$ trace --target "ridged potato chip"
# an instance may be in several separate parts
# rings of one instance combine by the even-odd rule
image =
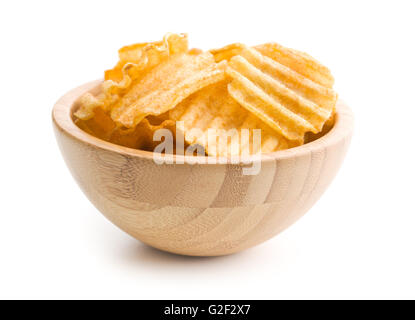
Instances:
[[[148,67],[155,66],[172,55],[178,53],[185,53],[188,49],[188,39],[187,34],[177,34],[169,33],[164,36],[162,41],[155,42],[139,43],[122,47],[118,52],[119,56],[119,61],[116,66],[112,69],[105,71],[105,80],[112,80],[117,82],[121,81],[123,77],[122,70],[126,63],[141,64],[144,62]]]
[[[182,102],[175,108],[170,111],[170,118],[176,121],[177,130],[181,132],[184,137],[186,142],[190,145],[198,144],[204,147],[207,154],[213,156],[223,156],[255,154],[260,152],[267,153],[288,148],[298,144],[299,143],[289,141],[270,128],[262,121],[239,105],[228,93],[227,88],[227,81],[220,82],[222,83],[212,85],[194,94]],[[253,129],[261,129],[261,143],[257,145],[253,145]],[[218,139],[209,139],[209,130],[217,130]],[[244,138],[241,129],[249,129],[249,135]],[[231,135],[235,133],[235,140]]]
[[[111,135],[116,128],[116,126],[114,122],[111,118],[105,111],[100,108],[95,110],[94,117],[85,120],[79,119],[79,118],[75,120],[76,125],[88,133],[97,137],[104,140],[109,141]]]
[[[95,113],[94,110],[98,108],[104,109],[104,100],[105,98],[103,94],[98,95],[100,96],[95,96],[90,93],[87,93],[80,97],[79,101],[79,105],[80,105],[76,112],[74,114],[77,118],[85,121],[90,119],[94,117]]]
[[[109,139],[110,142],[131,148],[139,149],[149,151],[154,151],[154,149],[161,141],[154,141],[153,138],[155,132],[160,129],[166,129],[170,130],[173,137],[175,130],[175,122],[171,120],[165,120],[159,124],[156,125],[151,123],[146,117],[133,129],[128,130],[124,130],[118,127],[112,134]]]
[[[87,120],[94,116],[94,110],[99,107],[107,111],[127,92],[132,84],[138,82],[150,70],[173,55],[178,54],[186,53],[188,49],[188,39],[186,34],[174,34],[168,33],[162,41],[146,43],[141,43],[123,47],[119,51],[119,56],[120,60],[114,68],[105,72],[105,80],[102,85],[102,94],[94,99],[87,97],[81,101],[81,106],[75,114],[79,119]]]
[[[227,74],[233,79],[228,88],[229,94],[244,107],[266,122],[272,128],[290,140],[303,141],[305,133],[309,131],[316,133],[320,131],[327,120],[331,115],[337,99],[337,94],[330,88],[317,83],[278,61],[262,54],[254,48],[245,48],[240,54],[231,58]],[[295,63],[285,57],[284,63],[290,62],[290,66]],[[296,59],[302,62],[303,57]]]
[[[335,123],[335,112],[333,111],[332,115],[325,123],[322,129],[319,133],[316,133],[308,132],[305,134],[304,143],[308,143],[316,140],[322,137],[330,131],[333,127]]]
[[[268,43],[251,47],[238,43],[205,52],[199,49],[188,49],[187,34],[167,34],[162,41],[136,44],[119,49],[119,60],[114,68],[105,72],[105,79],[101,86],[101,92],[87,93],[79,99],[79,107],[74,114],[79,127],[101,139],[128,147],[152,151],[161,141],[153,141],[153,136],[157,129],[171,129],[175,144],[184,143],[175,134],[183,135],[186,143],[212,156],[228,156],[267,153],[297,146],[316,139],[328,132],[334,123],[334,111],[337,95],[332,88],[334,80],[328,69],[306,53],[284,47],[276,43]],[[260,143],[255,144],[260,131]]]
[[[93,118],[86,120],[76,119],[75,124],[83,130],[96,137],[109,142],[131,148],[153,151],[156,145],[160,143],[160,142],[153,141],[154,132],[160,129],[169,129],[174,137],[175,129],[175,122],[168,119],[164,116],[160,118],[156,117],[149,119],[145,119],[133,129],[126,130],[116,126],[115,122],[112,119],[106,112],[101,109],[97,109]]]
[[[211,53],[206,52],[198,55],[190,54],[182,54],[176,55],[152,69],[121,98],[112,110],[111,115],[114,121],[120,125],[128,128],[132,128],[148,115],[156,115],[161,114],[173,108],[184,99],[193,93],[211,84],[219,82],[225,78],[225,63],[216,64]]]
[[[260,53],[284,65],[309,79],[326,87],[332,87],[334,83],[334,79],[329,69],[321,64],[308,54],[297,50],[285,47],[276,43],[266,43],[255,47]]]
[[[247,46],[241,43],[234,43],[218,49],[212,49],[208,51],[213,54],[214,57],[216,62],[219,62],[225,60],[229,60],[234,56],[240,54],[246,47]]]

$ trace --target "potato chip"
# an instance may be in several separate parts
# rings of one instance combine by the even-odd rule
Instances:
[[[184,143],[175,134],[183,135],[185,142],[194,147],[189,153],[201,150],[212,156],[228,156],[267,153],[300,145],[318,138],[329,131],[334,121],[334,109],[338,95],[331,89],[334,81],[328,69],[306,53],[287,48],[275,43],[268,43],[252,47],[239,43],[235,43],[205,52],[199,49],[188,49],[188,40],[186,34],[167,34],[162,41],[125,46],[119,50],[119,61],[114,68],[105,72],[105,79],[100,88],[101,92],[87,93],[79,99],[79,107],[74,114],[79,127],[101,139],[132,148],[153,151],[160,141],[153,141],[154,133],[160,129],[172,129],[173,144]]]
[[[316,140],[322,137],[330,131],[333,127],[335,123],[335,110],[334,110],[331,116],[325,123],[321,131],[318,133],[307,132],[305,135],[304,139],[304,143],[308,143]]]
[[[189,50],[188,53],[189,54],[193,55],[197,55],[203,53],[203,50],[202,50],[198,48],[193,48]]]
[[[206,52],[198,55],[184,54],[176,55],[151,70],[120,99],[112,110],[111,116],[117,123],[128,128],[132,128],[148,115],[156,115],[164,113],[173,108],[184,99],[193,93],[209,85],[220,81],[225,78],[225,62],[217,64],[210,53]]]
[[[150,124],[154,125],[158,125],[165,121],[170,119],[169,116],[169,112],[165,112],[165,113],[158,115],[150,115],[146,117],[150,123]]]
[[[329,69],[321,64],[307,53],[284,47],[276,43],[267,43],[255,47],[260,53],[284,65],[311,80],[326,87],[332,87],[334,83],[334,79]]]
[[[175,130],[175,122],[171,120],[163,118],[144,119],[142,122],[133,129],[127,129],[127,130],[117,127],[115,123],[108,114],[100,108],[96,110],[94,117],[85,121],[80,119],[76,119],[75,124],[83,130],[96,137],[109,142],[131,148],[153,151],[154,147],[160,142],[153,141],[153,135],[156,130],[165,128],[171,130],[173,137]]]
[[[94,99],[87,97],[81,101],[81,106],[75,114],[75,116],[83,120],[91,119],[94,115],[94,110],[98,107],[108,111],[117,100],[127,92],[132,84],[138,81],[150,70],[173,55],[187,52],[188,48],[188,39],[186,34],[167,34],[162,41],[149,43],[140,43],[124,47],[119,50],[119,56],[120,60],[114,68],[105,72],[105,80],[102,85],[102,94]]]
[[[216,62],[219,62],[225,60],[230,60],[233,56],[238,55],[246,48],[246,45],[239,43],[233,43],[222,48],[209,50],[209,52],[213,54],[214,57]]]
[[[76,117],[85,121],[91,119],[94,115],[94,111],[96,108],[103,107],[104,105],[102,96],[98,97],[96,97],[90,93],[87,93],[80,97],[79,102],[80,107],[78,109],[74,114]]]
[[[228,88],[230,95],[248,110],[264,121],[275,130],[290,140],[302,141],[306,132],[310,131],[316,133],[321,130],[325,122],[331,115],[338,96],[331,88],[323,86],[302,75],[277,61],[263,55],[254,48],[245,48],[240,54],[231,58],[227,74],[233,79]]]
[[[197,144],[204,147],[208,155],[215,156],[224,156],[246,154],[267,153],[288,148],[298,144],[295,142],[290,142],[270,128],[262,121],[239,105],[227,92],[227,81],[222,81],[221,83],[212,85],[204,89],[199,91],[180,103],[177,107],[170,111],[170,118],[176,121],[177,128],[184,136],[186,142],[191,145]],[[261,144],[256,146],[252,144],[253,129],[261,129]],[[219,139],[209,139],[209,134],[208,130],[218,130],[219,135]],[[250,129],[248,139],[242,139],[241,129]],[[232,139],[232,131],[238,135],[238,139]]]
[[[105,71],[105,80],[112,80],[116,82],[121,81],[123,77],[122,70],[126,63],[140,64],[144,62],[149,68],[156,65],[170,56],[177,53],[185,53],[188,49],[188,39],[187,34],[175,34],[169,33],[164,36],[162,41],[155,42],[141,43],[131,45],[122,47],[119,51],[119,61],[116,66],[112,69]]]
[[[160,129],[168,129],[172,132],[172,136],[174,136],[175,128],[175,122],[171,120],[166,120],[161,123],[157,125],[151,124],[149,120],[145,118],[134,129],[124,130],[120,128],[115,129],[107,141],[127,147],[132,148],[150,151],[154,151],[152,150],[161,142],[153,141],[154,132]]]

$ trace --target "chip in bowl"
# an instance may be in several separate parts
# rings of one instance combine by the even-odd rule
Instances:
[[[207,155],[221,157],[269,153],[298,146],[322,136],[332,127],[337,94],[332,88],[334,81],[329,69],[307,54],[275,43],[250,46],[240,43],[233,43],[218,49],[204,51],[200,49],[189,49],[187,35],[169,33],[161,41],[140,43],[123,47],[119,51],[119,60],[115,67],[107,71],[99,93],[87,93],[79,99],[79,107],[74,114],[78,126],[89,133],[107,141],[131,148],[154,151],[157,146],[156,132],[160,129],[172,130],[173,144],[178,145],[178,137],[183,138],[186,146],[193,147]]]

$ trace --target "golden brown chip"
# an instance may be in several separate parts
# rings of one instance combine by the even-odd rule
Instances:
[[[176,127],[187,143],[194,147],[200,145],[209,156],[228,156],[267,153],[300,145],[305,141],[311,141],[328,132],[332,125],[337,94],[332,90],[333,80],[329,70],[307,54],[272,43],[263,44],[252,48],[240,43],[234,43],[219,49],[214,49],[204,53],[199,49],[188,49],[187,34],[167,34],[162,41],[125,46],[119,50],[119,61],[114,68],[105,72],[105,79],[98,94],[87,93],[79,99],[79,107],[74,114],[79,127],[101,139],[127,147],[152,151],[161,141],[153,141],[154,133],[159,129],[170,129],[175,143],[184,143],[175,137]],[[260,131],[260,143],[256,140]]]
[[[173,108],[184,99],[193,93],[211,84],[216,83],[224,79],[225,62],[217,64],[210,53],[206,52],[198,55],[184,54],[175,55],[170,59],[160,64],[151,70],[120,99],[112,110],[111,116],[118,124],[128,128],[132,128],[148,115],[156,115],[164,113]]]
[[[177,34],[169,33],[164,36],[162,41],[155,42],[139,43],[122,47],[119,51],[119,61],[116,66],[112,69],[105,71],[105,80],[112,80],[119,83],[123,78],[122,69],[126,63],[141,64],[143,63],[150,67],[154,66],[167,58],[171,55],[178,53],[185,53],[188,49],[188,39],[187,34]]]
[[[116,144],[131,148],[151,151],[161,142],[153,141],[154,132],[159,129],[167,129],[171,130],[173,137],[175,132],[175,122],[166,118],[166,115],[162,118],[144,119],[133,129],[124,129],[117,127],[115,123],[107,113],[98,107],[93,118],[86,120],[76,119],[75,122],[78,127],[92,135],[103,140]]]
[[[188,53],[188,54],[197,55],[203,53],[203,50],[202,50],[198,48],[193,48],[189,50]]]
[[[306,53],[296,50],[284,47],[276,43],[266,43],[255,47],[260,53],[284,65],[309,79],[326,87],[332,87],[334,83],[334,79],[329,69],[321,64],[311,56]]]
[[[197,144],[203,146],[208,154],[214,156],[224,156],[246,154],[267,153],[288,148],[299,144],[298,142],[290,142],[270,128],[262,121],[239,105],[227,92],[227,81],[220,82],[222,83],[212,85],[194,94],[182,102],[177,107],[170,111],[170,118],[176,121],[177,130],[183,134],[187,143],[191,145]],[[253,129],[261,129],[261,143],[257,145],[253,145]],[[209,130],[215,130],[219,138],[212,139]],[[244,137],[241,129],[249,129],[249,134]]]
[[[167,129],[171,131],[173,137],[175,130],[175,122],[171,120],[166,120],[161,123],[156,125],[151,124],[149,120],[145,118],[133,129],[125,130],[118,128],[113,132],[109,138],[110,142],[131,148],[139,149],[149,151],[153,151],[156,146],[161,142],[159,141],[153,141],[153,136],[156,131],[160,129]]]
[[[108,141],[112,133],[116,128],[115,124],[109,115],[101,108],[97,108],[93,117],[86,120],[76,119],[75,120],[76,125],[82,129],[90,134],[95,136],[101,139]]]
[[[219,62],[225,60],[229,60],[234,56],[240,54],[246,47],[247,46],[241,43],[234,43],[218,49],[212,49],[208,51],[213,54],[214,57],[216,62]]]
[[[302,141],[306,132],[310,131],[316,133],[320,131],[327,120],[331,115],[337,99],[336,93],[330,88],[319,84],[273,59],[263,55],[254,48],[246,48],[238,55],[233,57],[230,61],[227,73],[233,80],[228,87],[229,94],[248,110],[260,118],[275,130],[290,140]]]
[[[79,102],[80,106],[76,112],[74,114],[76,117],[85,121],[91,119],[94,115],[94,111],[95,109],[101,107],[101,109],[104,105],[103,101],[103,97],[96,97],[90,93],[87,93],[80,97]]]
[[[178,54],[186,53],[188,49],[188,40],[186,34],[167,34],[162,41],[149,43],[140,43],[124,47],[119,50],[119,56],[120,60],[114,68],[105,72],[105,80],[102,85],[102,93],[93,100],[90,96],[80,101],[80,107],[74,115],[82,120],[86,120],[94,116],[94,110],[99,107],[107,111],[130,89],[131,85],[139,81],[150,70],[173,55]]]
[[[169,116],[169,112],[165,112],[165,113],[158,115],[150,115],[146,117],[150,124],[154,125],[158,125],[165,121],[170,119]]]
[[[335,123],[335,110],[334,110],[331,117],[326,121],[322,129],[319,133],[315,134],[317,133],[308,132],[305,134],[304,143],[308,143],[316,140],[322,137],[328,133],[333,127]]]

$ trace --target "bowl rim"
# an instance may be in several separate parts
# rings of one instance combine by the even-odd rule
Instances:
[[[85,144],[101,149],[132,157],[163,161],[173,161],[173,163],[195,163],[207,165],[214,164],[229,164],[231,159],[227,157],[199,156],[173,155],[164,155],[148,151],[130,148],[115,144],[95,137],[84,131],[75,124],[73,120],[73,109],[80,96],[87,92],[95,92],[103,80],[99,79],[81,85],[65,93],[55,104],[52,111],[52,120],[57,129],[74,139]],[[311,142],[300,146],[265,154],[245,156],[239,157],[238,163],[232,162],[232,164],[245,164],[260,161],[261,163],[300,156],[308,153],[311,151],[315,152],[324,149],[341,141],[353,132],[354,122],[352,111],[343,100],[337,99],[336,111],[334,124],[330,131],[321,137]]]

